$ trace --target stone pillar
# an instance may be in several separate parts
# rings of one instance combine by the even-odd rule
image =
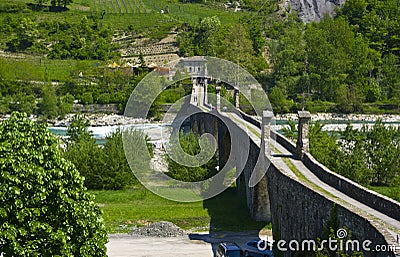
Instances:
[[[220,111],[220,102],[221,104],[220,93],[221,87],[219,86],[217,86],[216,89],[216,110],[219,111]]]
[[[271,111],[263,111],[262,124],[262,138],[261,145],[262,143],[262,148],[264,151],[264,153],[267,158],[270,156],[271,156],[271,129],[270,124],[273,117],[273,112]]]
[[[207,78],[204,78],[204,104],[208,104],[208,93],[207,82]]]
[[[305,152],[309,152],[309,122],[311,118],[311,116],[310,112],[306,111],[299,111],[298,114],[298,120],[299,118],[298,127],[298,137],[296,147],[296,156],[298,159],[302,159]]]
[[[196,79],[193,78],[192,81],[192,91],[194,95],[193,96],[193,103],[196,105],[198,105],[199,101],[198,103],[199,100],[198,97],[199,97],[197,85],[197,83]]]
[[[234,89],[234,105],[236,109],[239,109],[239,91],[238,89]]]

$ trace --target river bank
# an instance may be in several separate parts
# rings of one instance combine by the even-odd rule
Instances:
[[[330,121],[333,123],[359,122],[375,122],[380,119],[385,123],[396,123],[400,122],[400,115],[386,114],[348,114],[326,113],[316,113],[311,115],[311,121]],[[286,114],[276,114],[275,119],[280,121],[285,120],[297,120],[298,118],[297,113],[290,113]]]
[[[314,114],[311,114],[311,121],[321,121],[333,123],[341,123],[354,122],[358,123],[367,122],[373,123],[380,119],[385,123],[400,123],[400,115],[386,114],[348,114],[326,113],[318,113]],[[119,126],[137,124],[163,124],[160,122],[147,119],[139,119],[126,117],[122,115],[112,114],[85,114],[85,116],[89,121],[89,127],[96,127]],[[72,119],[75,114],[67,114],[64,119],[47,120],[49,127],[68,127]],[[275,114],[275,120],[278,121],[297,120],[297,113],[290,113],[286,114]],[[29,119],[36,121],[40,120],[40,117],[31,115]],[[0,121],[7,119],[11,116],[9,115],[0,116]]]

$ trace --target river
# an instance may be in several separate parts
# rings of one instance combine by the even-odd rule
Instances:
[[[167,132],[171,129],[169,124],[155,123],[146,123],[144,124],[136,124],[117,126],[119,125],[111,126],[102,126],[90,127],[88,128],[92,133],[98,144],[104,144],[106,140],[106,136],[113,132],[118,128],[127,128],[131,127],[135,129],[141,130],[150,136],[152,142],[157,145],[164,141],[168,138]],[[323,130],[330,132],[336,131],[337,132],[343,131],[346,127],[348,121],[328,120],[321,120],[320,122],[324,125]],[[351,121],[350,124],[355,128],[360,129],[363,125],[372,126],[376,123],[372,121]],[[56,135],[64,137],[66,134],[67,127],[50,127],[49,130]],[[288,127],[288,120],[276,120],[272,128],[279,132],[284,126]],[[400,126],[400,121],[392,121],[383,123],[388,126],[393,126],[397,127]]]

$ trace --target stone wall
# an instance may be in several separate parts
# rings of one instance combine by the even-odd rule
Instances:
[[[321,164],[316,161],[310,154],[305,154],[303,161],[306,166],[322,181],[340,191],[364,204],[377,210],[384,214],[393,218],[400,221],[400,203],[393,200],[361,186],[354,182],[331,171],[327,168]]]
[[[395,219],[400,220],[400,203],[393,200],[361,186],[358,184],[348,179],[333,172],[317,161],[307,152],[302,159],[306,167],[310,169],[320,180],[329,185],[362,203],[375,209]],[[283,136],[277,133],[276,134],[276,139],[278,143],[282,145],[292,153],[295,154],[295,147],[293,143]]]
[[[330,217],[334,202],[293,178],[279,170],[275,165],[271,165],[267,173],[268,189],[271,202],[271,207],[273,231],[275,240],[284,240],[287,242],[294,240],[300,242],[304,240],[315,240],[318,238],[322,238],[323,232],[327,227],[327,222]],[[387,245],[385,238],[375,225],[373,224],[365,217],[336,203],[338,216],[339,228],[347,227],[352,233],[352,240],[358,240],[361,242],[365,240],[372,240],[371,249],[376,245]],[[394,252],[364,252],[364,256],[368,257],[377,256],[379,257],[394,256]],[[283,252],[283,256],[293,256],[293,252],[289,249],[287,252]]]
[[[73,112],[76,113],[103,113],[116,114],[120,112],[119,108],[117,104],[92,104],[86,105],[78,104],[74,104],[73,107]]]

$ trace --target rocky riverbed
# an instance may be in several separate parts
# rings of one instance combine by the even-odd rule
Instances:
[[[318,121],[316,120],[322,121],[345,122],[374,122],[380,119],[385,123],[389,123],[400,122],[400,115],[384,114],[346,114],[324,113],[318,113],[314,114],[311,114],[311,121]],[[287,114],[277,114],[275,118],[278,120],[298,120],[297,114],[293,113]]]
[[[323,121],[344,122],[374,122],[380,119],[384,122],[389,123],[395,123],[400,122],[400,115],[384,114],[347,114],[325,113],[318,113],[310,115],[313,122],[318,120]],[[137,124],[158,123],[151,120],[145,119],[137,119],[125,117],[123,115],[111,114],[86,114],[85,117],[88,118],[91,127],[116,126],[120,126],[133,124]],[[65,127],[69,126],[72,118],[75,114],[69,114],[63,119],[49,120],[48,123],[50,127]],[[297,113],[289,113],[287,114],[276,114],[275,119],[278,120],[297,120]],[[11,115],[3,115],[5,116],[0,116],[0,120],[8,119]],[[30,116],[30,119],[39,121],[40,117]]]

